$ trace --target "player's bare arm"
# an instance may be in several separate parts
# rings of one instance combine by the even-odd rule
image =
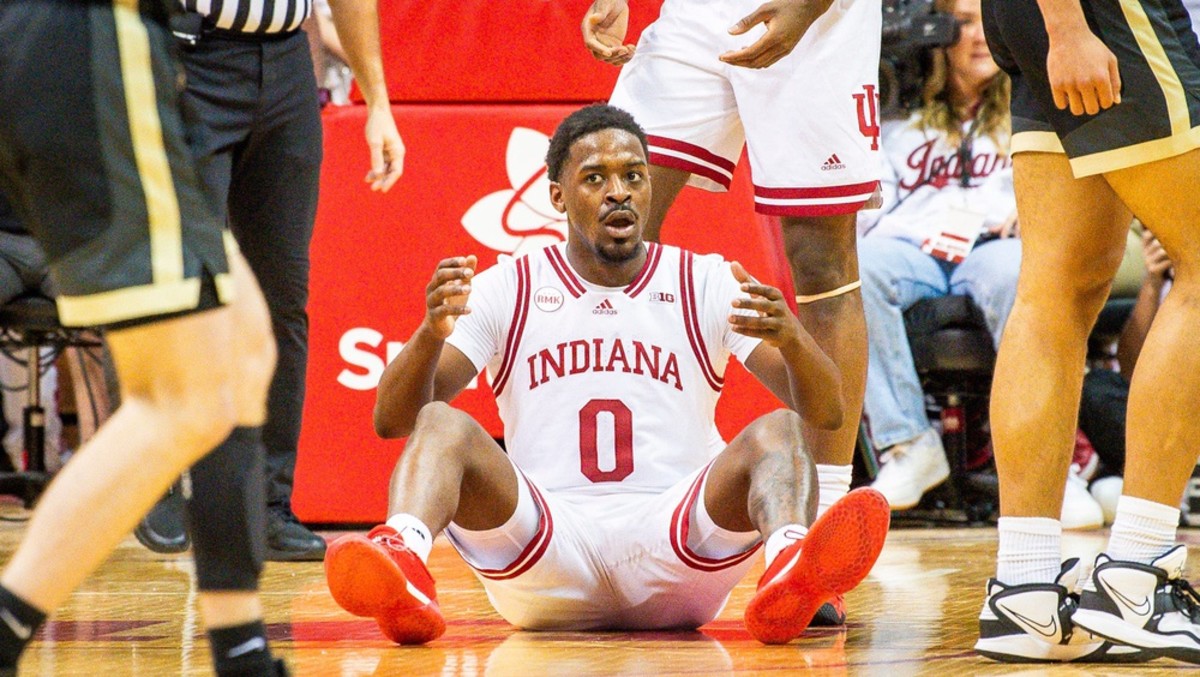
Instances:
[[[406,150],[393,118],[382,65],[377,6],[376,0],[329,0],[336,29],[349,64],[368,107],[368,116],[365,128],[365,134],[370,154],[371,167],[365,179],[373,191],[387,192],[402,175]]]
[[[477,263],[476,256],[445,258],[438,265],[426,290],[427,311],[423,321],[399,355],[386,367],[379,384],[374,412],[374,423],[377,434],[385,438],[405,437],[410,433],[421,408],[434,400],[450,401],[476,376],[476,369],[469,359],[456,348],[444,349],[446,340],[450,335],[458,318],[469,313],[471,309],[466,305]]]
[[[743,35],[760,23],[766,25],[767,31],[760,39],[745,48],[722,54],[719,60],[732,65],[750,68],[767,68],[789,54],[803,37],[811,25],[832,6],[832,0],[773,0],[760,6],[729,29],[731,35]]]
[[[1047,72],[1056,107],[1069,110],[1075,115],[1093,115],[1120,102],[1121,81],[1116,57],[1108,48],[1089,28],[1078,0],[1038,0],[1049,38],[1049,50],[1047,58]]]
[[[821,349],[788,307],[780,290],[753,279],[738,262],[733,262],[732,269],[735,277],[750,297],[734,300],[733,308],[754,311],[755,315],[731,314],[729,320],[734,331],[740,334],[762,339],[763,343],[751,354],[746,363],[747,368],[778,397],[811,424],[824,429],[838,429],[844,417],[840,375],[835,364]]]
[[[595,0],[583,19],[581,29],[585,46],[596,59],[615,66],[620,66],[629,61],[635,52],[635,45],[625,43],[629,16],[629,8],[626,0]]]

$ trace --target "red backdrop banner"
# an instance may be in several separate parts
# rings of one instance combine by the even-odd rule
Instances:
[[[549,203],[543,160],[550,132],[576,105],[416,105],[394,107],[408,149],[404,175],[388,195],[372,193],[362,179],[369,165],[363,136],[364,112],[360,106],[329,110],[324,117],[325,149],[320,202],[312,250],[308,384],[294,501],[297,515],[309,522],[377,522],[385,517],[388,476],[404,444],[376,438],[371,421],[377,381],[384,367],[424,318],[424,289],[439,259],[476,253],[482,267],[491,266],[500,254],[520,254],[564,239],[566,224]],[[759,279],[781,281],[777,243],[753,212],[752,189],[746,170],[739,168],[730,193],[715,194],[685,189],[664,226],[665,241],[703,253],[716,252],[740,261]],[[740,367],[732,364],[717,421],[727,440],[758,414],[780,405]],[[503,435],[489,387],[482,379],[452,403],[476,416],[497,438]]]
[[[580,27],[591,0],[492,0],[381,0],[379,4],[381,41],[389,95],[394,102],[587,102],[607,100],[619,70],[593,59],[584,47]],[[640,0],[632,4],[627,42],[635,43],[643,28],[658,17],[661,0]]]

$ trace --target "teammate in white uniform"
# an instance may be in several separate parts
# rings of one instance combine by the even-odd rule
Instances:
[[[818,465],[822,510],[848,491],[866,378],[867,346],[855,245],[855,213],[868,204],[877,205],[880,135],[878,82],[882,13],[879,0],[664,0],[659,18],[643,32],[636,46],[624,44],[630,9],[627,0],[595,0],[581,25],[585,44],[596,58],[623,68],[609,103],[629,111],[647,129],[654,196],[645,232],[646,240],[658,240],[661,225],[678,193],[687,184],[711,190],[726,190],[744,144],[748,149],[757,213],[780,217],[802,323],[841,371],[846,416],[840,429],[828,432],[804,425],[805,440]],[[844,623],[844,609],[840,599],[819,618],[824,625]]]
[[[816,474],[801,440],[800,417],[826,429],[840,425],[843,412],[837,370],[792,314],[779,290],[756,282],[738,264],[641,241],[650,201],[644,133],[627,113],[602,104],[573,113],[556,132],[547,155],[552,201],[570,222],[569,242],[500,263],[476,276],[474,256],[444,259],[427,288],[428,317],[381,379],[375,415],[376,430],[385,437],[410,437],[392,478],[388,524],[333,542],[326,558],[327,579],[336,602],[352,613],[376,618],[385,635],[399,643],[420,643],[439,637],[445,627],[425,561],[434,536],[442,530],[478,575],[498,612],[516,626],[535,629],[674,628],[698,626],[716,617],[765,537],[768,568],[746,613],[748,629],[763,642],[785,642],[801,634],[820,605],[858,584],[881,550],[889,517],[886,500],[872,489],[853,491],[815,523]],[[791,408],[762,416],[726,446],[713,425],[715,407],[729,356],[734,355]],[[476,421],[446,404],[486,367],[489,371],[505,428],[507,456]]]

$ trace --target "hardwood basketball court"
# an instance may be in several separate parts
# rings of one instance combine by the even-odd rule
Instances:
[[[740,619],[761,570],[761,564],[738,586],[721,617],[698,632],[607,633],[529,633],[516,631],[493,612],[481,587],[445,541],[439,539],[430,561],[449,626],[444,637],[425,647],[398,647],[383,639],[372,621],[344,613],[327,594],[321,563],[268,563],[263,580],[266,619],[275,650],[287,659],[294,675],[353,677],[371,675],[489,675],[502,676],[791,674],[803,670],[820,675],[939,675],[1018,674],[1141,675],[1195,670],[1193,666],[1164,659],[1137,666],[1074,666],[1002,665],[978,658],[971,652],[986,576],[991,573],[995,544],[995,529],[944,529],[895,528],[869,579],[848,597],[850,621],[846,630],[816,629],[789,645],[766,647],[749,638]],[[196,610],[189,556],[160,556],[143,549],[131,536],[47,624],[23,658],[21,675],[211,675],[209,653]],[[17,503],[0,503],[0,561],[8,559],[22,534],[24,512]],[[1105,532],[1066,535],[1067,553],[1089,556],[1104,545]],[[1200,547],[1200,533],[1183,530],[1185,540]]]

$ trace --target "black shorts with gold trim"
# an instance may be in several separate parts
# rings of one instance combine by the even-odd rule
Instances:
[[[1037,151],[1066,153],[1076,177],[1093,175],[1171,157],[1200,146],[1200,48],[1181,0],[1080,0],[1090,28],[1117,57],[1122,84],[1121,103],[1093,115],[1077,116],[1055,107],[1046,71],[1048,35],[1036,0],[983,0],[984,28],[995,61],[1012,77],[1012,152]]]
[[[3,0],[0,4],[0,183],[46,252],[52,276],[61,294],[58,300],[61,321],[68,326],[129,326],[226,303],[232,290],[223,228],[195,173],[179,107],[182,79],[162,2],[130,0]]]

